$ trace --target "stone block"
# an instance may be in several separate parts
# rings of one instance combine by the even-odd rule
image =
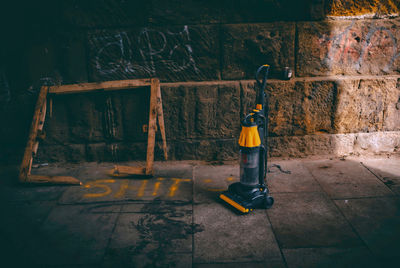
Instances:
[[[27,78],[32,88],[38,91],[41,85],[45,84],[52,85],[63,80],[57,76],[59,76],[59,72],[57,64],[57,59],[58,53],[56,44],[54,40],[49,39],[33,42],[32,42],[26,52],[27,53],[27,57],[26,61],[28,64],[27,68],[28,76]]]
[[[338,94],[334,123],[335,129],[338,133],[346,133],[369,132],[380,131],[384,129],[384,124],[388,127],[396,129],[396,120],[398,120],[396,116],[397,111],[395,107],[397,102],[396,98],[398,94],[396,87],[396,80],[392,79],[362,79],[360,80],[340,80],[336,81]]]
[[[307,8],[309,19],[312,20],[321,20],[325,18],[326,17],[325,4],[325,2],[328,0],[311,0],[306,2],[306,6],[308,3],[308,10]]]
[[[300,22],[297,24],[298,34],[298,44],[296,74],[300,76],[349,75],[370,74],[374,75],[397,74],[400,72],[400,59],[399,57],[400,47],[397,41],[400,37],[399,27],[400,21],[397,19],[393,20],[376,20],[342,21],[306,22]]]
[[[336,89],[335,84],[331,81],[301,81],[293,82],[271,81],[267,86],[269,101],[269,136],[285,136],[324,133],[333,133],[333,128],[332,115],[335,109],[334,105],[336,97]],[[255,108],[254,82],[242,82],[242,116],[249,112],[249,108]]]
[[[391,84],[387,87],[387,95],[385,99],[385,109],[384,116],[383,129],[386,131],[396,131],[400,130],[400,79],[397,79],[396,87],[392,87],[393,83],[389,83]]]
[[[95,143],[93,144],[87,144],[85,149],[86,151],[86,161],[90,162],[105,161],[112,161],[111,148],[109,151],[107,148],[107,144],[105,143]]]
[[[68,116],[68,109],[67,104],[65,101],[64,96],[53,96],[52,99],[53,104],[52,107],[52,116],[49,114],[46,115],[44,130],[46,134],[45,139],[40,143],[44,145],[59,144],[63,144],[68,143],[70,130]]]
[[[69,144],[65,146],[65,158],[66,162],[70,162],[75,163],[84,162],[86,159],[85,149],[85,145],[81,144]]]
[[[85,38],[84,34],[73,34],[69,33],[67,34],[61,34],[60,38],[62,43],[59,46],[59,67],[62,74],[63,80],[63,84],[70,84],[86,82],[88,81],[87,66],[87,60]]]
[[[324,0],[308,0],[304,1],[288,0],[236,0],[234,1],[223,1],[223,5],[221,9],[221,22],[226,23],[261,22],[280,21],[314,20],[323,19],[324,17]]]
[[[119,145],[119,148],[117,152],[117,157],[118,161],[135,160],[146,160],[147,144],[147,142],[136,142],[134,143],[124,143]],[[159,154],[157,154],[158,149],[160,145],[156,142],[155,151],[155,158],[159,160]]]
[[[179,86],[163,86],[161,90],[162,91],[163,107],[164,119],[166,130],[166,136],[168,140],[182,139],[194,137],[195,121],[194,123],[195,113],[195,88],[181,85]]]
[[[398,15],[399,11],[398,6],[399,2],[395,0],[382,1],[380,0],[356,0],[358,1],[350,0],[340,1],[327,1],[326,8],[326,12],[327,16],[337,17],[344,16],[356,16],[375,17],[383,17],[392,15],[393,16]]]
[[[113,143],[111,144],[103,143],[87,144],[86,149],[86,161],[93,162],[91,161],[106,162],[117,162],[133,160],[146,160],[147,142],[122,142],[118,143]],[[160,153],[157,153],[159,145],[156,142],[156,149],[155,158],[160,160]]]
[[[60,8],[63,22],[70,27],[100,28],[121,26],[142,25],[146,23],[150,12],[151,2],[149,1],[131,1],[109,0],[90,0],[88,1],[68,1],[62,2]]]
[[[354,143],[354,151],[360,154],[365,154],[367,153],[372,154],[393,153],[397,151],[400,146],[400,134],[397,130],[392,132],[386,132],[364,133],[357,133]]]
[[[335,112],[336,90],[335,84],[331,81],[308,81],[310,82],[296,83],[296,91],[303,91],[302,108],[304,115],[304,129],[307,134],[329,133],[333,133],[333,125],[332,114]],[[294,113],[295,117],[298,113]]]
[[[240,92],[239,83],[226,85],[224,84],[214,86],[196,87],[196,116],[195,120],[196,136],[203,138],[206,137],[231,138],[238,135],[239,131],[239,110],[237,109],[239,106]]]
[[[287,23],[271,23],[249,24],[237,24],[223,25],[221,30],[222,34],[222,48],[223,52],[222,75],[222,79],[244,79],[246,78],[253,79],[256,71],[260,64],[267,64],[271,65],[271,76],[279,77],[283,67],[294,67],[295,23],[285,22]]]
[[[326,155],[333,154],[336,147],[336,145],[333,140],[333,135],[320,134],[318,135],[290,136],[272,137],[268,138],[269,148],[268,154],[272,157],[304,157],[312,155]]]
[[[208,25],[204,26],[190,26],[184,25],[182,26],[133,28],[126,30],[104,30],[92,31],[88,33],[89,62],[90,76],[91,80],[116,80],[149,77],[157,77],[164,81],[209,80],[220,78],[219,69],[219,55],[217,35],[218,31],[217,26]]]
[[[391,132],[356,133],[342,134],[323,134],[315,135],[293,136],[269,137],[269,155],[273,157],[305,157],[313,155],[333,155],[342,156],[356,154],[354,155],[388,154],[397,152],[400,147],[400,135],[399,131],[395,131]]]
[[[219,23],[220,19],[220,11],[223,5],[220,1],[216,1],[208,0],[204,1],[188,0],[175,0],[166,2],[162,0],[153,0],[149,20],[150,24],[163,25],[172,25],[195,24],[202,24]]]
[[[298,117],[299,124],[301,120],[301,111],[302,93],[295,90],[295,84],[290,82],[274,82],[276,81],[268,83],[267,90],[269,101],[269,126],[268,128],[270,136],[275,136],[290,135],[295,132],[292,122],[294,117]],[[241,96],[241,117],[242,119],[255,108],[256,102],[256,90],[258,90],[255,82],[241,82],[242,89]]]
[[[84,93],[86,94],[69,95],[63,96],[67,108],[67,118],[69,126],[69,138],[70,142],[77,143],[104,141],[105,137],[105,130],[103,127],[105,104],[106,103],[105,98],[102,94],[90,93]]]
[[[203,160],[207,161],[226,160],[230,160],[237,159],[238,146],[237,145],[237,139],[225,139],[221,140],[186,140],[169,142],[167,141],[169,148],[170,146],[169,155],[172,160]],[[161,156],[159,159],[163,159]]]
[[[143,88],[139,88],[123,91],[114,92],[114,119],[116,123],[116,132],[120,132],[120,138],[127,142],[147,142],[147,136],[148,132],[144,132],[149,123],[149,112],[150,90],[149,86]]]
[[[39,143],[39,146],[37,154],[34,158],[34,162],[36,163],[55,162],[64,162],[66,161],[65,156],[65,146],[61,145],[40,145]]]
[[[221,84],[212,83],[208,84],[196,84],[181,86],[167,86],[162,88],[164,116],[166,128],[167,138],[173,140],[185,138],[232,138],[239,134],[239,126],[240,88],[238,82],[229,82]]]
[[[36,157],[34,157],[34,161],[39,163],[48,162],[71,162],[75,163],[78,162],[82,162],[86,160],[85,155],[85,145],[81,144],[65,144],[63,145],[51,145],[39,146],[38,152]]]

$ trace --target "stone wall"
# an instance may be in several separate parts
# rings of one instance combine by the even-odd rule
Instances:
[[[228,160],[237,158],[237,140],[240,130],[240,120],[254,105],[255,93],[254,72],[259,65],[267,63],[271,65],[271,77],[267,89],[270,99],[270,119],[269,131],[271,156],[292,157],[327,154],[391,153],[398,150],[400,143],[400,34],[399,1],[353,1],[319,0],[297,1],[291,0],[237,1],[157,1],[88,0],[84,1],[45,1],[45,7],[30,3],[26,12],[16,17],[12,10],[2,18],[15,27],[5,28],[8,38],[1,46],[0,91],[2,138],[0,157],[2,161],[19,161],[25,142],[38,90],[42,84],[60,84],[153,77],[161,78],[164,110],[169,151],[172,159]],[[45,127],[47,137],[40,147],[37,161],[119,161],[145,158],[146,134],[142,131],[148,116],[148,88],[115,92],[82,94],[53,97],[52,118],[48,117]],[[280,80],[283,67],[292,67],[295,77],[289,81]],[[160,143],[156,149],[156,159],[162,159]]]

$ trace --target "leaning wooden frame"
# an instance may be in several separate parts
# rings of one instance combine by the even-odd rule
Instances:
[[[162,103],[160,84],[159,79],[155,78],[150,79],[141,79],[129,80],[111,81],[95,83],[86,83],[56,86],[45,86],[41,87],[37,102],[35,108],[27,144],[20,169],[19,177],[19,181],[23,183],[42,184],[54,184],[79,185],[83,184],[77,179],[69,176],[58,176],[36,175],[31,174],[32,163],[38,149],[39,144],[39,140],[45,137],[43,130],[46,115],[48,94],[67,94],[104,91],[123,90],[149,86],[151,91],[150,96],[150,105],[148,129],[148,136],[146,160],[146,167],[115,166],[113,170],[109,171],[109,175],[120,177],[137,175],[152,176],[153,174],[154,153],[156,125],[158,120],[158,122],[163,144],[164,159],[168,159]],[[50,111],[52,104],[51,99],[50,102]]]

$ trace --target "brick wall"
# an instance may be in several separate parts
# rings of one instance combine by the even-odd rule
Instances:
[[[1,159],[5,161],[19,161],[25,142],[38,90],[42,84],[60,84],[153,77],[161,78],[166,128],[170,154],[173,159],[193,159],[216,160],[235,159],[237,155],[237,139],[240,129],[239,119],[253,107],[255,95],[253,76],[257,66],[267,63],[271,65],[271,79],[267,88],[270,99],[270,155],[275,156],[305,156],[319,154],[338,154],[394,152],[400,147],[400,36],[399,1],[351,1],[321,0],[296,1],[292,0],[237,1],[157,1],[87,0],[83,1],[43,1],[45,4],[29,3],[21,14],[19,6],[12,8],[2,17],[9,26],[5,28],[8,38],[1,46],[0,93],[2,130]],[[148,116],[148,90],[143,89],[104,93],[58,96],[53,99],[53,116],[48,118],[45,127],[47,137],[40,147],[37,161],[102,161],[144,159],[146,138],[143,128]],[[294,78],[289,81],[280,80],[282,69],[287,66],[294,70]],[[156,158],[161,158],[159,143],[156,149]]]

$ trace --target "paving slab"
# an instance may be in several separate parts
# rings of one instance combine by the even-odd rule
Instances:
[[[308,161],[304,162],[305,165],[310,171],[314,177],[320,184],[324,191],[327,192],[330,197],[334,199],[353,198],[363,197],[384,196],[391,196],[394,194],[380,180],[358,162],[357,161],[332,159],[333,160],[326,160]]]
[[[75,264],[73,265],[49,265],[45,267],[48,268],[98,268],[99,266],[99,264],[89,265],[91,264]]]
[[[239,181],[239,165],[197,165],[194,169],[194,175],[193,198],[195,203],[214,203],[219,200],[219,196],[220,192],[227,190],[229,184]]]
[[[82,167],[80,175],[84,184],[80,187],[71,187],[64,193],[60,200],[60,204],[74,204],[98,202],[135,201],[151,201],[155,199],[190,201],[192,200],[192,165],[183,163],[175,163],[161,162],[155,165],[155,175],[151,178],[120,178],[107,176],[106,172],[114,166],[109,163],[99,164],[94,163],[90,166]],[[133,162],[121,164],[132,166],[139,166],[141,163]]]
[[[41,246],[42,237],[37,231],[41,226],[43,222],[55,205],[55,202],[35,201],[36,202],[18,203],[0,203],[1,218],[0,225],[0,256],[3,265],[8,264],[4,267],[28,267],[35,263],[37,257],[32,250]]]
[[[37,186],[16,184],[15,185],[5,186],[0,186],[0,201],[10,203],[23,203],[37,201],[51,201],[58,200],[67,189],[67,187],[59,186]]]
[[[192,234],[199,230],[199,226],[192,225],[192,205],[182,204],[173,204],[163,201],[147,204],[134,204],[124,205],[122,209],[104,259],[105,266],[110,265],[110,267],[117,264],[123,267],[162,267],[179,265],[182,261],[186,264],[191,264],[192,260]],[[190,256],[190,261],[185,260],[186,256]],[[182,260],[177,257],[180,255],[184,256]]]
[[[266,214],[264,210],[253,211],[253,213],[245,215],[239,215],[235,213],[221,204],[215,204],[203,203],[194,206],[193,210],[194,216],[194,223],[199,225],[203,228],[203,232],[198,232],[194,234],[194,263],[233,262],[245,262],[264,261],[270,259],[279,260],[281,256],[278,245],[276,241]]]
[[[358,247],[356,248],[310,248],[288,249],[284,249],[282,250],[289,268],[296,268],[327,267],[380,267],[377,259],[372,256],[370,251],[365,247]]]
[[[321,192],[322,190],[319,184],[314,178],[307,168],[303,165],[302,161],[292,160],[287,161],[271,161],[268,165],[267,181],[271,193],[290,192]]]
[[[101,262],[109,239],[111,235],[117,217],[117,213],[109,213],[120,211],[120,206],[113,206],[106,209],[96,208],[97,213],[91,213],[92,207],[88,205],[86,206],[59,206],[54,209],[43,224],[37,231],[40,235],[43,246],[32,249],[40,265],[62,265],[95,264]],[[103,209],[104,213],[100,213]]]
[[[142,255],[134,257],[129,257],[124,253],[118,252],[120,251],[114,252],[109,252],[110,255],[107,255],[104,261],[100,267],[104,268],[125,267],[143,268],[154,267],[160,268],[165,267],[188,268],[192,267],[192,254],[184,253],[177,253],[168,255],[161,259],[157,259],[150,255]],[[112,254],[112,257],[109,256]]]
[[[261,268],[267,268],[271,267],[282,268],[286,267],[282,259],[269,259],[268,261],[264,262],[245,262],[225,263],[212,263],[194,264],[193,267],[198,268],[222,268],[220,267],[227,268],[240,268],[244,267]]]
[[[177,178],[192,178],[193,172],[193,168],[195,164],[189,162],[179,161],[158,161],[154,163],[154,173],[156,177]]]
[[[267,211],[277,239],[281,248],[318,247],[353,247],[362,244],[361,240],[357,236],[352,230],[350,226],[335,205],[324,193],[276,193],[274,196],[275,202],[273,206]]]
[[[392,157],[368,158],[364,158],[358,159],[361,163],[377,176],[379,177],[379,179],[395,193],[400,196],[400,156],[390,156]]]
[[[363,240],[373,253],[380,257],[387,258],[399,256],[400,248],[400,198],[394,197],[396,198],[370,198],[343,200],[336,200],[335,202],[340,209]]]
[[[18,166],[0,166],[0,200],[3,204],[4,202],[11,203],[22,203],[34,201],[44,201],[57,200],[68,187],[50,186],[31,185],[25,184],[20,184],[18,180],[19,168]]]

